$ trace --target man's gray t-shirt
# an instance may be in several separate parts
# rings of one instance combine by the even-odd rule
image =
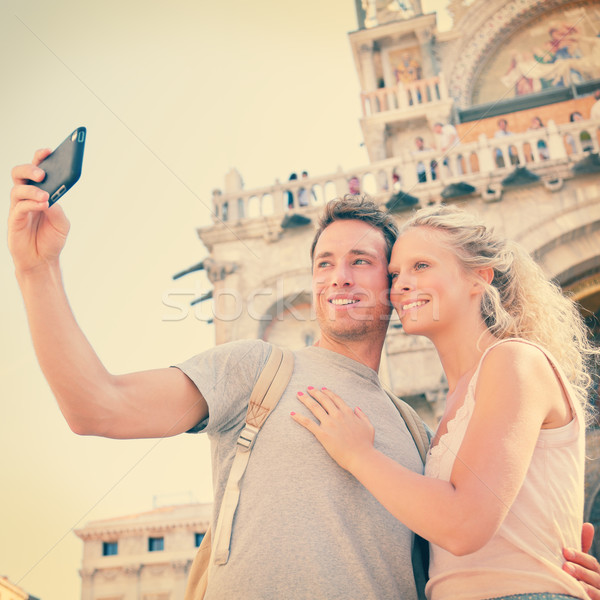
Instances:
[[[252,600],[281,598],[314,600],[417,599],[411,561],[412,533],[398,521],[351,475],[336,464],[311,434],[292,420],[290,412],[310,414],[296,398],[297,391],[306,391],[307,386],[326,387],[340,395],[350,407],[359,406],[375,426],[375,446],[385,454],[415,472],[423,472],[418,452],[402,418],[381,387],[377,374],[367,366],[336,353],[317,347],[308,347],[294,353],[295,362],[293,375],[281,399],[258,435],[241,486],[241,494],[233,525],[229,563],[212,569],[206,600],[241,598]],[[194,382],[207,401],[210,417],[197,428],[207,433],[211,442],[216,511],[220,504],[235,451],[236,440],[243,427],[249,396],[270,352],[270,346],[261,340],[235,342],[216,347],[177,366]]]

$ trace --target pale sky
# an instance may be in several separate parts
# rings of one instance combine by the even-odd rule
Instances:
[[[6,207],[12,166],[29,161],[35,148],[57,146],[77,125],[89,128],[81,181],[60,201],[72,224],[62,263],[64,280],[75,316],[108,370],[116,373],[168,366],[214,345],[214,329],[205,323],[210,305],[177,321],[162,299],[177,292],[183,304],[211,288],[201,273],[172,282],[171,275],[208,255],[194,229],[210,224],[211,189],[222,186],[226,171],[238,167],[248,188],[263,186],[305,169],[317,175],[368,163],[361,141],[359,88],[347,34],[357,26],[353,0],[172,1],[168,3],[133,0],[86,2],[79,0],[3,0],[0,6],[0,75],[2,82],[0,169],[4,174]],[[2,294],[0,361],[0,573],[42,600],[62,600],[80,597],[81,542],[72,531],[90,521],[151,510],[154,496],[189,494],[197,501],[211,501],[209,445],[205,437],[185,435],[166,440],[123,441],[78,437],[69,430],[36,363],[6,243],[0,255]],[[6,210],[0,212],[0,227],[6,232]],[[426,8],[433,11],[440,2],[431,0]]]

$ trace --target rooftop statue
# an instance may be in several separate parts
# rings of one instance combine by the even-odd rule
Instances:
[[[422,13],[419,0],[362,0],[362,7],[365,12],[365,27],[370,28],[374,27],[402,19],[408,19]]]

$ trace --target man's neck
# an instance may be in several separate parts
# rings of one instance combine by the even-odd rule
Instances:
[[[367,340],[343,340],[332,337],[322,333],[321,336],[314,345],[340,354],[361,363],[377,372],[379,368],[384,339],[378,340],[371,339]]]

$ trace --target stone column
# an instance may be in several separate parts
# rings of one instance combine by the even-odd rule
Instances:
[[[432,41],[433,37],[430,28],[425,30],[417,30],[415,33],[420,46],[422,61],[422,78],[427,79],[437,75],[437,66],[433,50]],[[419,12],[416,14],[420,14],[420,4],[419,7]]]
[[[370,162],[377,162],[386,159],[386,123],[375,123],[368,126],[368,130],[365,133],[365,143],[369,156]]]
[[[174,599],[179,598],[184,598],[188,575],[192,562],[191,560],[183,561],[185,560],[179,560],[171,562],[171,567],[173,574],[173,578],[174,582],[172,590],[172,596]]]
[[[364,91],[373,91],[377,89],[377,80],[374,62],[374,54],[372,45],[365,44],[360,47],[359,52],[363,82],[362,83]]]
[[[93,590],[94,577],[96,570],[92,568],[82,568],[79,572],[81,579],[81,600],[94,600]]]
[[[141,597],[141,574],[142,566],[139,562],[123,566],[123,571],[128,580],[127,588],[123,596],[123,600],[136,600]]]
[[[494,152],[490,144],[490,141],[484,133],[480,133],[478,140],[478,150],[477,152],[480,172],[483,174],[492,172],[496,167],[494,159]]]
[[[549,155],[552,160],[566,160],[568,157],[566,148],[561,134],[560,133],[554,120],[549,120],[547,125],[548,139],[548,145]]]
[[[216,223],[223,221],[222,200],[222,191],[219,189],[214,189],[212,193],[213,212],[212,217],[213,222]]]

